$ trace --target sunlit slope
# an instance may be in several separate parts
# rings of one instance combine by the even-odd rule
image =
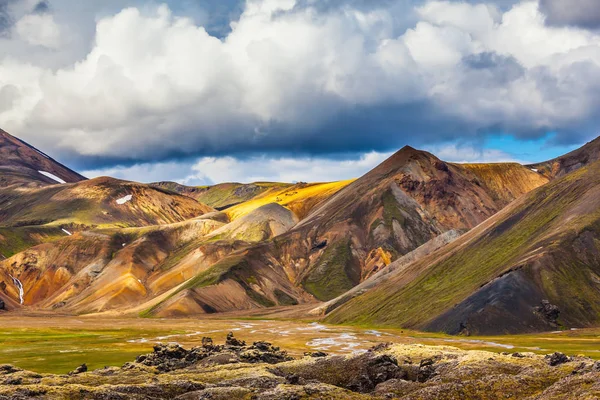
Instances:
[[[250,200],[265,193],[270,192],[279,191],[291,186],[291,184],[271,182],[257,182],[248,184],[234,183],[224,183],[211,186],[187,186],[171,182],[159,182],[151,185],[174,191],[180,194],[191,197],[218,210],[222,210],[230,207]]]
[[[561,327],[576,327],[597,326],[600,322],[600,163],[597,162],[540,188],[521,198],[495,216],[447,247],[409,266],[404,272],[382,286],[348,302],[328,317],[328,322],[343,323],[376,324],[449,332],[488,333],[526,332],[557,329]],[[557,306],[560,313],[557,320],[552,305]],[[542,300],[548,300],[551,305],[544,306]]]
[[[486,188],[493,198],[503,201],[507,204],[523,194],[528,192],[549,182],[549,179],[538,173],[528,168],[516,163],[481,163],[479,164],[460,164],[460,166],[473,173]]]
[[[333,195],[355,180],[347,180],[338,182],[324,183],[300,183],[292,186],[277,190],[271,190],[253,199],[227,209],[226,212],[232,220],[248,214],[254,210],[271,203],[276,203],[289,209],[300,219],[304,218],[315,206]]]
[[[214,210],[188,197],[146,185],[104,177],[72,184],[57,185],[36,189],[4,189],[0,191],[0,226],[37,226],[49,224],[78,230],[77,226],[94,227],[126,227],[164,224],[182,221]]]
[[[220,253],[217,249],[203,248],[198,244],[200,239],[225,224],[217,220],[199,218],[168,225],[125,229],[113,229],[80,232],[49,243],[37,245],[0,262],[0,295],[6,295],[14,300],[19,299],[12,276],[22,281],[24,292],[24,305],[39,309],[62,309],[78,313],[91,312],[115,308],[128,308],[144,301],[147,297],[169,289],[184,281],[186,272],[191,277],[198,273],[196,269],[209,266],[233,250],[231,247]],[[157,282],[160,277],[171,269],[177,271],[163,284]],[[184,258],[197,247],[203,250],[202,257]]]

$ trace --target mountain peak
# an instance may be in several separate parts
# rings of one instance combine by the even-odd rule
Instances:
[[[46,154],[25,142],[0,129],[0,169],[1,173],[0,186],[23,185],[29,186],[30,185],[36,186],[60,183],[65,182],[77,182],[87,179],[56,161]]]

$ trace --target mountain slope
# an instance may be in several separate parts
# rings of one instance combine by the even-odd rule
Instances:
[[[459,333],[489,334],[527,332],[556,329],[561,326],[580,327],[597,325],[600,320],[600,162],[596,162],[536,190],[514,202],[510,206],[450,245],[412,264],[388,282],[344,304],[327,318],[328,322],[392,325],[408,328]]]
[[[223,210],[238,204],[246,202],[265,193],[281,190],[291,186],[291,184],[268,182],[259,182],[247,184],[233,183],[224,183],[211,186],[200,186],[196,187],[183,185],[172,182],[160,182],[151,184],[153,186],[164,188],[195,199],[218,210]]]
[[[61,180],[67,182],[78,182],[86,179],[85,177],[73,171],[31,146],[0,129],[0,188],[14,185],[27,186],[44,186],[57,184]]]
[[[528,167],[536,170],[541,174],[551,179],[559,178],[580,168],[600,160],[600,136],[580,148],[573,151],[567,154],[548,161],[530,165]]]
[[[531,189],[548,182],[537,174],[519,165],[482,167],[486,174],[472,172],[477,167],[446,163],[428,153],[405,147],[379,166],[342,190],[318,207],[291,232],[279,240],[292,248],[287,252],[303,260],[297,279],[311,293],[321,300],[329,300],[349,289],[383,268],[392,261],[422,245],[442,233],[452,229],[467,230],[477,225],[504,207],[510,201]],[[500,196],[495,186],[499,181],[509,188]],[[304,243],[304,249],[298,249],[298,243]]]
[[[0,191],[0,226],[35,226],[52,224],[57,225],[83,225],[88,227],[107,226],[127,227],[164,224],[183,221],[215,210],[190,198],[141,184],[103,177],[72,184],[56,185],[31,190],[7,189]]]

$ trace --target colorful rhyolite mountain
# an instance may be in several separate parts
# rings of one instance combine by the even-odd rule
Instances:
[[[3,131],[0,153],[10,155],[0,161],[0,255],[0,299],[13,311],[44,310],[65,313],[123,313],[136,316],[183,316],[315,303],[313,307],[300,307],[314,318],[323,316],[330,322],[379,324],[458,333],[518,332],[597,325],[600,281],[596,232],[598,159],[597,140],[562,158],[530,167],[514,163],[486,164],[449,164],[429,153],[405,147],[363,177],[352,181],[296,185],[275,183],[223,184],[210,187],[189,187],[170,182],[147,185],[107,178],[87,180]]]

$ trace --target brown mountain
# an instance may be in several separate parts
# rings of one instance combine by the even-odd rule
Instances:
[[[594,162],[600,160],[600,136],[584,146],[569,153],[551,160],[535,164],[528,165],[528,167],[551,179],[558,178]]]
[[[145,185],[106,178],[100,178],[84,182],[31,189],[9,188],[0,193],[0,239],[27,230],[28,237],[48,236],[5,255],[11,257],[0,263],[0,283],[9,306],[19,307],[19,294],[13,276],[23,284],[25,306],[36,309],[81,313],[115,311],[154,316],[175,316],[249,309],[329,300],[363,282],[406,254],[420,254],[419,259],[430,256],[438,245],[417,253],[410,252],[433,241],[445,232],[465,232],[481,224],[516,199],[548,182],[548,178],[518,164],[457,164],[445,162],[429,153],[405,147],[366,175],[352,182],[292,187],[277,184],[217,185],[202,193],[214,206],[227,207],[242,202],[221,214],[193,199],[199,193],[168,184]],[[311,205],[299,214],[290,199]],[[236,209],[238,217],[232,218],[229,211]]]
[[[582,327],[597,326],[600,321],[600,211],[600,162],[595,162],[552,182],[522,197],[484,223],[449,245],[404,267],[386,282],[362,295],[354,298],[332,313],[327,320],[337,323],[366,323],[454,333],[492,334],[529,332],[558,329],[562,327]]]
[[[62,182],[78,182],[86,179],[86,178],[64,166],[30,145],[12,136],[6,132],[0,129],[0,188],[14,185],[35,187],[39,186],[53,185]]]

